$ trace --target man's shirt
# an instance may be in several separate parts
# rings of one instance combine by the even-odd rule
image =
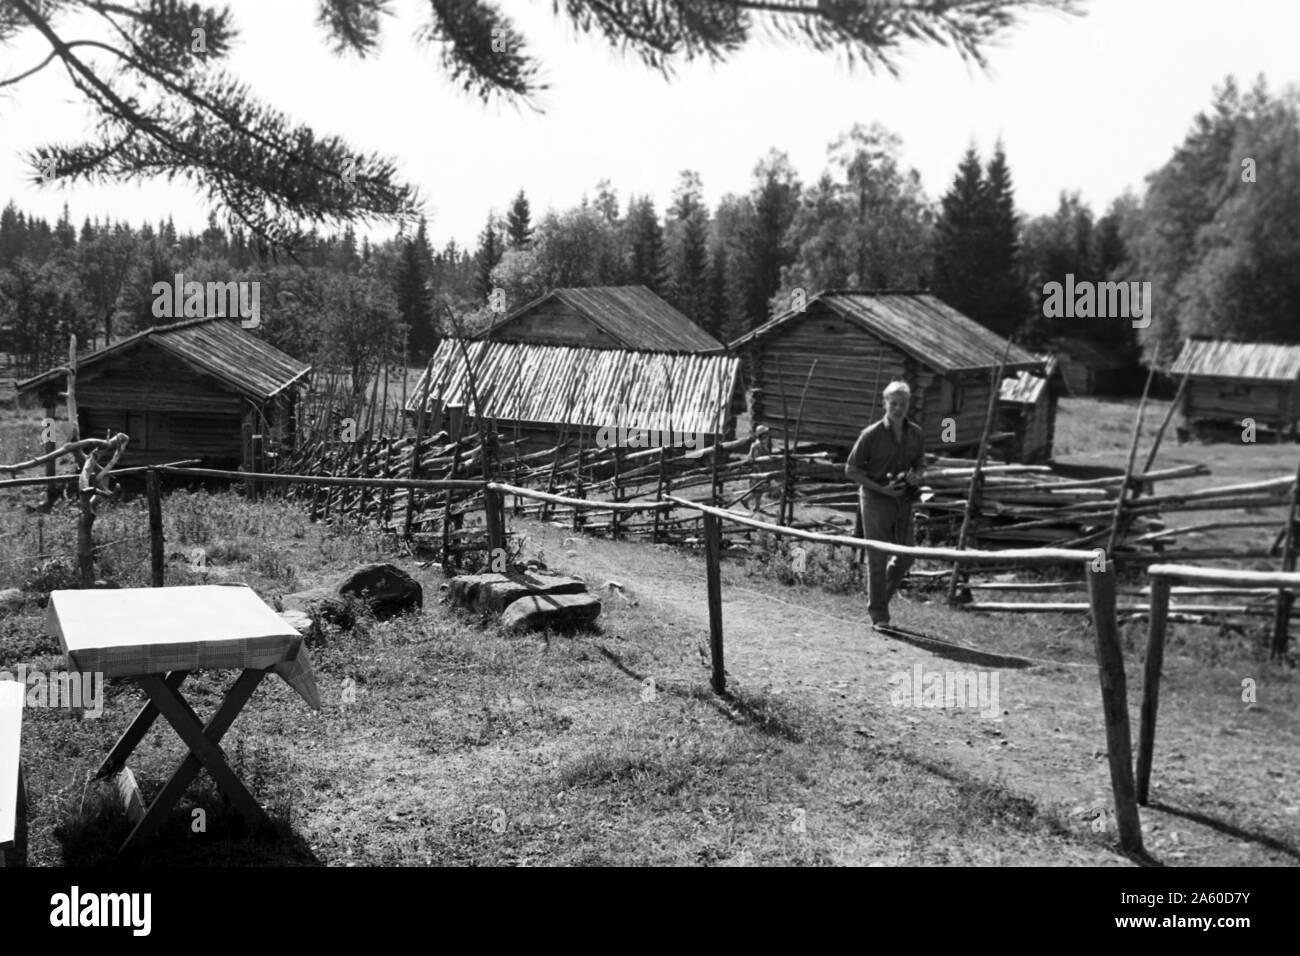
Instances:
[[[866,473],[871,480],[880,484],[887,484],[886,475],[898,475],[912,468],[921,468],[924,464],[923,433],[919,425],[909,419],[904,419],[901,442],[896,440],[887,420],[883,418],[862,431],[847,459],[846,467],[855,467]],[[862,495],[872,499],[887,499],[890,497],[862,487]]]

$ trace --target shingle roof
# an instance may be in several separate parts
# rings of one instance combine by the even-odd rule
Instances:
[[[725,347],[689,318],[645,286],[633,285],[556,289],[521,307],[482,333],[483,338],[509,339],[509,324],[518,318],[550,300],[557,299],[582,314],[626,348],[684,352],[720,351]]]
[[[213,317],[197,318],[144,330],[78,360],[78,369],[90,367],[149,341],[199,371],[212,376],[236,391],[254,399],[267,399],[304,377],[313,368],[297,360],[239,327],[235,320]],[[21,393],[50,381],[61,380],[66,372],[61,368],[55,368],[16,384]]]
[[[465,343],[475,374],[475,385],[486,419],[550,424],[563,423],[594,427],[609,426],[715,434],[726,424],[741,360],[727,356],[580,348],[519,343],[474,341]],[[431,396],[447,405],[464,405],[474,412],[464,358],[458,343],[450,339],[442,341],[407,405],[412,412]]]
[[[1007,340],[954,309],[935,296],[924,292],[830,290],[818,294],[808,301],[804,310],[786,312],[729,344],[731,349],[743,349],[769,336],[789,323],[799,321],[813,304],[819,302],[839,315],[895,346],[924,365],[942,373],[996,367],[1005,354],[1007,371],[1040,366],[1041,362],[1025,350],[1012,344],[1008,353]]]
[[[1237,342],[1206,339],[1190,339],[1184,343],[1182,351],[1170,370],[1173,375],[1181,375],[1189,370],[1194,375],[1262,380],[1278,380],[1293,381],[1300,378],[1300,345]]]
[[[1026,404],[1033,404],[1038,401],[1057,367],[1058,361],[1056,355],[1049,354],[1038,356],[1044,363],[1042,376],[1026,370],[1021,370],[1013,376],[1003,378],[999,392],[999,400],[1003,402]]]

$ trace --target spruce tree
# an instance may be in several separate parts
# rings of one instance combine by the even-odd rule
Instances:
[[[671,279],[669,285],[669,298],[673,305],[700,325],[708,323],[708,212],[702,203],[700,178],[695,172],[683,171],[671,210],[672,218]]]
[[[1020,221],[1016,211],[1011,176],[1003,147],[999,141],[986,170],[986,204],[982,265],[985,284],[984,291],[983,315],[977,319],[988,327],[1005,336],[1016,334],[1030,317],[1031,306],[1024,279],[1019,243]]]
[[[401,240],[402,247],[395,278],[395,298],[400,319],[408,327],[411,358],[421,362],[426,361],[437,347],[438,338],[434,320],[430,289],[432,278],[432,255],[428,242],[425,220],[421,218],[415,237]]]
[[[665,284],[664,271],[664,244],[663,231],[652,199],[646,196],[629,201],[628,214],[623,224],[628,252],[628,263],[627,274],[629,283],[643,285],[655,292],[661,292]]]
[[[480,303],[487,303],[493,287],[491,273],[500,260],[503,252],[499,234],[497,230],[495,217],[489,217],[488,223],[480,237],[480,244],[475,256],[473,292]]]
[[[516,249],[527,248],[531,243],[534,231],[531,224],[530,205],[522,188],[513,201],[506,218],[506,235],[509,248]]]
[[[952,185],[941,201],[941,211],[935,226],[935,247],[932,289],[936,295],[957,310],[979,321],[984,313],[983,297],[983,248],[986,241],[987,187],[978,155],[972,146],[963,157]]]

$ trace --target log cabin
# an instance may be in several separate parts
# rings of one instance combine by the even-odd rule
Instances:
[[[734,434],[733,402],[739,390],[739,359],[727,356],[585,348],[492,341],[460,341],[448,338],[440,344],[405,407],[408,419],[415,421],[422,407],[430,419],[423,427],[425,435],[449,428],[453,418],[475,428],[480,420],[492,423],[499,433],[530,451],[581,442],[589,449],[604,439],[625,447],[652,447],[656,444],[677,444],[690,449]],[[691,444],[671,440],[673,436],[688,437]]]
[[[1240,426],[1244,420],[1251,419],[1261,428],[1268,428],[1279,434],[1288,430],[1294,439],[1300,417],[1300,345],[1238,342],[1195,337],[1186,341],[1170,372],[1177,379],[1187,373],[1189,379],[1178,411],[1186,427],[1213,423]]]
[[[311,368],[241,328],[238,319],[196,318],[145,330],[77,359],[76,399],[80,437],[100,437],[120,430],[131,438],[120,465],[133,466],[196,458],[211,466],[239,466],[251,471],[265,464],[254,460],[255,448],[292,447],[301,388],[305,388]],[[17,384],[19,397],[36,398],[52,419],[64,405],[68,370],[57,367]]]
[[[789,310],[731,343],[730,348],[749,358],[754,390],[751,409],[755,420],[767,423],[779,437],[787,427],[793,438],[802,405],[797,441],[824,445],[846,454],[864,428],[883,414],[880,392],[893,379],[905,380],[913,389],[910,416],[922,426],[928,452],[951,453],[973,449],[980,441],[991,402],[997,398],[993,376],[1005,355],[1004,372],[1042,371],[1043,362],[924,291],[848,291],[830,290],[810,298],[802,310]]]
[[[594,349],[627,349],[665,352],[722,353],[724,346],[691,319],[643,285],[555,289],[525,305],[490,326],[476,337],[487,340],[570,346]]]
[[[997,430],[1013,435],[1005,449],[1005,460],[1022,463],[1038,463],[1052,459],[1057,411],[1062,386],[1058,359],[1055,355],[1042,356],[1045,365],[1041,375],[1024,369],[1002,380],[997,415]]]

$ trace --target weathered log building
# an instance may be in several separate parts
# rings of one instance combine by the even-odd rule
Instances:
[[[536,450],[581,441],[588,449],[603,440],[631,448],[673,443],[692,448],[734,433],[732,406],[739,382],[739,360],[729,356],[570,347],[494,341],[461,342],[449,338],[440,344],[405,407],[409,418],[417,418],[421,405],[443,428],[442,414],[453,408],[463,409],[463,420],[475,427],[482,418],[504,435]],[[690,435],[691,445],[673,440],[673,436]]]
[[[152,464],[197,457],[211,464],[253,466],[253,435],[261,435],[267,448],[293,444],[297,406],[311,368],[242,329],[236,319],[200,318],[147,329],[78,359],[75,390],[81,437],[101,437],[110,432],[124,431],[131,439],[122,465]],[[66,369],[55,368],[17,384],[19,396],[35,396],[51,418],[63,407],[67,378]]]
[[[997,430],[1013,436],[1002,451],[1008,461],[1034,463],[1049,460],[1053,453],[1056,417],[1061,387],[1058,359],[1054,356],[1043,356],[1044,366],[1042,374],[1023,370],[1002,380],[997,413]]]
[[[911,416],[923,427],[928,451],[960,451],[978,445],[991,402],[998,398],[991,378],[1005,355],[1004,372],[1042,371],[1043,362],[927,293],[902,291],[825,291],[808,300],[804,309],[787,311],[732,343],[730,348],[751,358],[756,389],[752,405],[755,419],[771,426],[778,437],[787,425],[792,436],[803,405],[797,440],[849,449],[862,429],[884,412],[879,393],[890,380],[902,379],[912,387]]]
[[[1237,342],[1204,338],[1193,338],[1186,341],[1170,372],[1176,379],[1188,373],[1188,380],[1179,411],[1186,425],[1212,423],[1240,425],[1246,419],[1251,419],[1259,426],[1280,433],[1288,430],[1294,438],[1300,417],[1300,345]]]
[[[477,337],[485,339],[545,345],[561,345],[595,349],[627,349],[669,352],[723,352],[724,346],[689,318],[646,287],[637,285],[556,289],[521,307],[494,324]]]

